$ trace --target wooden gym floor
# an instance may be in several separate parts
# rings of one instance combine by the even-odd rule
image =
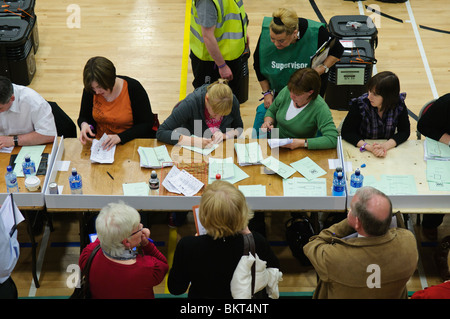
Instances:
[[[161,121],[165,119],[176,102],[192,91],[192,77],[186,39],[189,30],[186,18],[186,0],[88,1],[59,1],[41,0],[35,3],[39,34],[39,47],[36,57],[37,72],[30,86],[47,99],[58,103],[75,122],[78,117],[82,89],[82,70],[85,63],[91,56],[104,55],[115,63],[118,73],[136,78],[141,82],[148,92],[154,112],[158,113]],[[414,0],[399,4],[390,4],[374,1],[319,0],[315,1],[298,0],[294,1],[244,0],[244,4],[250,20],[249,32],[251,51],[255,48],[264,15],[269,17],[274,9],[285,6],[294,8],[300,16],[318,21],[319,17],[310,3],[315,3],[325,21],[336,15],[370,15],[377,25],[379,42],[375,52],[377,62],[373,72],[388,70],[395,72],[400,78],[401,90],[407,93],[407,105],[414,114],[418,114],[423,104],[448,92],[449,68],[450,61],[447,57],[450,27],[448,2],[443,0],[427,1]],[[35,288],[31,276],[31,251],[25,225],[20,224],[21,257],[12,275],[18,287],[20,297],[67,297],[73,290],[67,288],[68,266],[77,263],[79,254],[79,236],[78,217],[72,213],[53,214],[54,232],[49,232],[47,228],[38,237],[38,265],[40,288]],[[272,213],[268,219],[268,238],[281,261],[284,278],[280,285],[281,296],[310,296],[316,284],[315,271],[309,267],[303,267],[293,258],[284,242],[284,221],[288,215],[284,213]],[[417,238],[421,258],[418,269],[408,284],[410,292],[441,282],[431,256],[437,244],[424,239],[420,227],[411,227]],[[250,57],[249,64],[250,71],[249,100],[240,106],[245,128],[252,127],[255,109],[261,96],[261,89],[256,79]],[[166,254],[169,233],[165,213],[153,217],[152,236],[159,244],[162,252]],[[450,234],[449,220],[447,216],[439,229],[439,239]],[[179,236],[195,233],[192,222],[179,228]],[[337,126],[347,112],[332,110]],[[160,298],[166,295],[166,290],[164,282],[154,290]],[[415,139],[416,121],[411,117],[411,139]],[[414,225],[416,216],[412,213],[410,225]],[[373,8],[375,12],[366,10],[366,6]]]

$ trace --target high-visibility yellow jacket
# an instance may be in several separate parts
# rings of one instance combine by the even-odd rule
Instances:
[[[221,52],[224,59],[229,61],[234,60],[241,56],[245,48],[247,39],[247,31],[248,19],[244,9],[243,0],[212,0],[216,7],[218,15],[218,20],[216,24],[214,34],[219,46]],[[198,14],[195,5],[196,0],[192,0],[190,32],[190,47],[195,56],[204,61],[213,61],[204,43],[200,24],[198,22]]]

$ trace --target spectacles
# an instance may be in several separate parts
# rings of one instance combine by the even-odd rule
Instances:
[[[128,236],[131,237],[143,230],[143,227],[141,223],[141,228],[135,232],[134,232],[130,235]]]

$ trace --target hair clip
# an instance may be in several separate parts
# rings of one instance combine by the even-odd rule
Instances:
[[[284,24],[281,19],[280,17],[273,17],[273,22],[277,25],[283,26]]]

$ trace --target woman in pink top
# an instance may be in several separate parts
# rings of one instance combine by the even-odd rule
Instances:
[[[80,268],[83,269],[91,253],[98,244],[102,247],[96,254],[91,265],[89,276],[90,291],[93,299],[146,299],[154,298],[153,287],[162,282],[168,270],[168,266],[166,258],[155,246],[149,238],[150,230],[146,228],[140,223],[140,215],[135,209],[122,203],[110,203],[102,209],[96,220],[96,226],[98,239],[84,248],[79,259]]]

